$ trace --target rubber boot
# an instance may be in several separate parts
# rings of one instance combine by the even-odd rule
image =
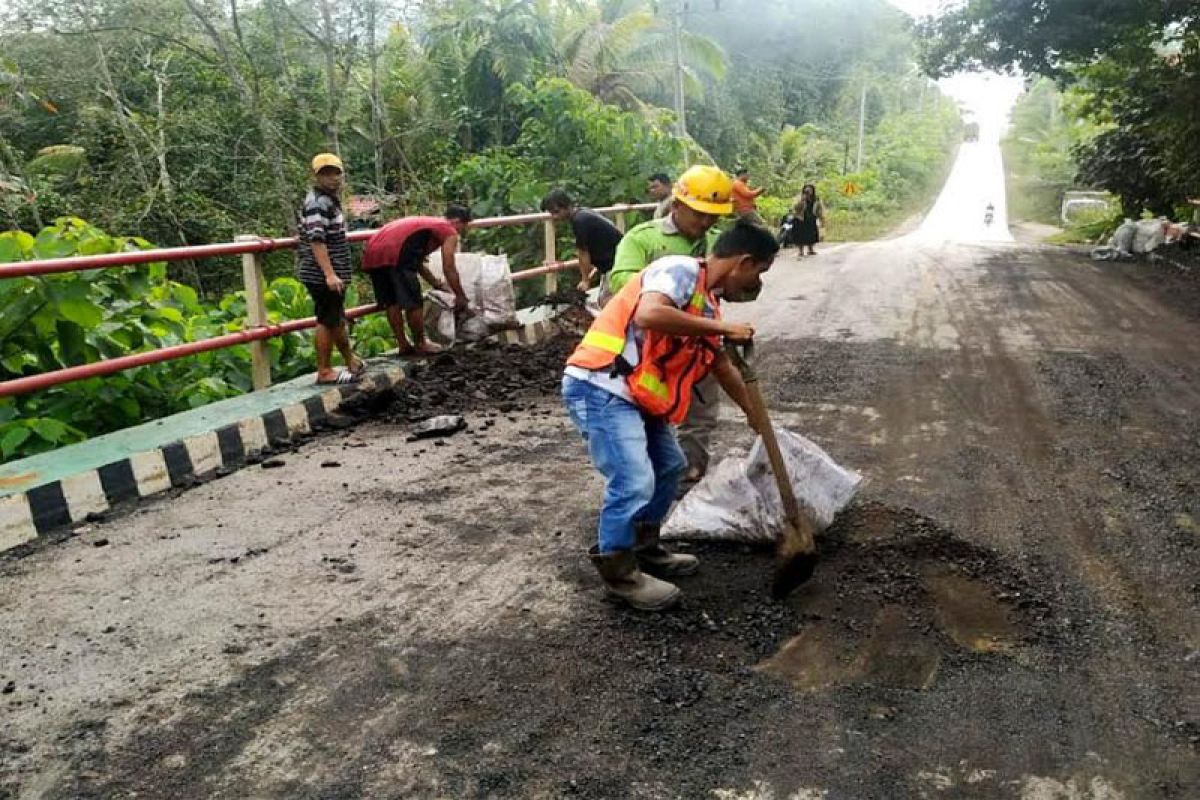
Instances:
[[[662,611],[674,605],[682,595],[675,585],[646,574],[638,568],[637,559],[632,551],[621,551],[599,555],[597,547],[593,546],[587,554],[604,581],[609,595],[623,601],[635,609],[645,611]]]
[[[693,555],[672,553],[662,546],[660,539],[660,523],[641,522],[634,525],[636,537],[634,551],[640,568],[646,572],[659,577],[677,577],[695,574],[699,568],[699,559]]]

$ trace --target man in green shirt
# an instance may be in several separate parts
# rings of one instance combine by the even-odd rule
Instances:
[[[685,255],[702,258],[709,252],[719,233],[713,229],[720,217],[731,212],[732,179],[719,168],[708,166],[695,166],[686,171],[675,184],[670,214],[640,224],[628,230],[618,246],[609,279],[610,290],[614,295],[635,275],[659,258],[669,255]]]
[[[671,211],[665,216],[642,223],[630,229],[620,241],[608,279],[611,293],[615,295],[635,275],[660,258],[671,255],[682,255],[703,258],[709,254],[719,234],[714,227],[721,216],[731,213],[732,179],[718,167],[695,165],[682,174],[673,188]],[[711,374],[694,387],[694,395],[687,418],[679,428],[678,439],[688,462],[688,470],[681,482],[683,489],[689,488],[705,474],[709,461],[709,443],[718,418],[721,389]]]

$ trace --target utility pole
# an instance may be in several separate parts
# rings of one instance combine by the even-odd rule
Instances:
[[[683,139],[687,137],[685,110],[682,34],[682,30],[685,0],[676,0],[673,4],[672,19],[673,42],[674,48],[674,106],[676,117],[676,135]]]
[[[858,143],[856,165],[856,172],[861,172],[864,152],[865,115],[866,111],[867,85],[865,79],[862,85],[860,101],[860,111],[858,129]]]

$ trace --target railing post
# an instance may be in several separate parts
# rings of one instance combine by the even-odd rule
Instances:
[[[556,248],[556,233],[555,224],[552,219],[544,220],[544,263],[551,264],[557,261]],[[545,291],[548,296],[556,292],[558,284],[556,272],[548,272],[545,277]]]
[[[263,291],[264,279],[259,253],[243,253],[242,258],[243,277],[246,306],[245,328],[265,327],[268,323],[268,318]],[[254,390],[261,390],[271,386],[271,366],[269,345],[266,340],[257,340],[249,344],[252,362],[252,383]],[[259,237],[252,235],[238,235],[235,240],[239,242],[249,242],[258,241]]]
[[[616,227],[623,233],[626,231],[626,217],[624,210],[617,212],[615,222]]]

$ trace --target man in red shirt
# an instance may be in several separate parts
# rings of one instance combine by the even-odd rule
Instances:
[[[462,206],[450,205],[442,217],[408,217],[393,221],[384,226],[367,243],[363,257],[363,270],[371,277],[377,303],[384,308],[390,325],[397,339],[400,355],[427,354],[438,352],[441,348],[425,340],[421,276],[433,287],[445,291],[452,291],[456,299],[455,310],[466,311],[468,303],[454,262],[460,235],[465,233],[471,218],[469,210]],[[426,265],[427,256],[439,249],[446,283],[437,279]],[[405,319],[413,339],[410,344],[405,333]]]

